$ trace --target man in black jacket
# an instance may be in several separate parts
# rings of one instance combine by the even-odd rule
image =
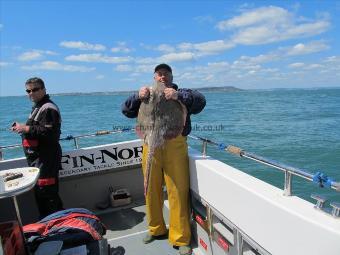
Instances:
[[[62,151],[59,143],[61,123],[61,118],[59,110],[56,104],[51,101],[46,91],[44,83],[42,79],[35,77],[27,80],[25,84],[28,96],[34,104],[26,124],[15,122],[12,127],[13,131],[22,135],[22,144],[28,165],[32,167],[36,167],[40,169],[40,175],[34,190],[40,216],[42,218],[56,211],[63,209],[62,202],[58,193],[58,174],[61,164]]]
[[[191,124],[190,115],[200,113],[206,105],[205,97],[197,91],[188,89],[179,89],[177,85],[173,83],[172,68],[166,64],[161,64],[155,67],[154,76],[154,81],[164,83],[167,88],[164,91],[164,95],[167,100],[177,100],[185,106],[187,112],[185,125],[181,135],[173,139],[166,140],[164,145],[160,148],[156,149],[151,166],[152,170],[150,174],[150,189],[145,198],[146,202],[149,233],[144,237],[143,242],[147,244],[166,235],[167,231],[162,212],[163,204],[163,178],[167,188],[170,214],[169,225],[169,241],[173,246],[177,246],[181,255],[191,255],[190,241],[191,237],[189,207],[189,172],[188,151],[186,138],[191,130]],[[137,117],[142,100],[147,99],[150,95],[150,89],[147,87],[141,87],[139,92],[129,97],[122,105],[122,111],[124,115],[130,118]],[[143,159],[142,164],[144,175],[146,166],[146,158],[148,147],[145,143],[143,146]]]

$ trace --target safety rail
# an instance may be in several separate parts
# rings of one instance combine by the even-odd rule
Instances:
[[[302,169],[286,165],[278,162],[255,154],[244,150],[236,146],[232,145],[226,145],[223,143],[218,143],[209,139],[193,135],[189,135],[187,136],[193,139],[202,141],[202,155],[205,157],[207,154],[207,146],[208,144],[216,146],[221,150],[225,151],[243,158],[247,158],[260,163],[280,170],[285,173],[284,190],[284,195],[288,196],[292,196],[292,176],[298,176],[302,178],[319,184],[320,187],[329,187],[339,192],[340,192],[340,183],[335,181],[331,178],[319,171],[314,174]],[[136,130],[132,128],[124,128],[126,129],[112,130],[103,130],[88,134],[74,136],[70,135],[60,139],[61,141],[68,140],[73,140],[75,148],[78,149],[79,147],[79,139],[84,138],[127,132]],[[15,145],[0,146],[0,161],[3,160],[3,150],[21,147],[21,144],[13,144]]]
[[[236,146],[232,145],[226,145],[223,143],[218,143],[214,141],[208,139],[193,135],[189,135],[190,138],[201,141],[202,143],[202,155],[205,157],[207,153],[207,146],[208,144],[216,146],[221,150],[225,151],[243,158],[247,158],[260,163],[280,170],[285,173],[284,190],[284,195],[288,196],[292,196],[292,176],[298,176],[309,181],[316,183],[318,183],[320,187],[329,187],[339,192],[340,192],[340,182],[336,182],[331,178],[319,171],[313,174],[303,169],[298,168],[286,165],[278,162],[255,154],[244,150]]]
[[[82,138],[94,137],[99,136],[113,134],[127,132],[135,130],[131,128],[125,128],[127,129],[111,130],[103,130],[97,131],[94,133],[82,135],[75,136],[69,135],[65,137],[60,139],[61,141],[66,140],[74,140],[74,145],[76,149],[79,149],[79,139]]]
[[[125,128],[127,129],[111,130],[100,130],[93,133],[81,135],[74,136],[72,135],[68,135],[65,137],[58,139],[61,141],[67,141],[72,140],[74,141],[74,145],[76,149],[79,149],[79,139],[84,138],[100,136],[105,135],[120,133],[132,131],[136,130],[132,128]],[[16,144],[12,145],[0,146],[0,161],[4,160],[4,152],[3,154],[4,149],[12,149],[20,147],[22,147],[22,145],[20,144]]]
[[[0,146],[0,161],[4,160],[4,154],[3,150],[6,149],[12,149],[20,147],[22,147],[22,145],[20,144],[13,144],[15,145]]]

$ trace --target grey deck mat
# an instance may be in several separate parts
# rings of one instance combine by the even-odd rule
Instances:
[[[167,239],[163,240],[157,240],[148,244],[143,244],[142,239],[147,232],[147,227],[145,209],[145,205],[138,205],[138,202],[134,207],[119,209],[98,215],[107,228],[107,232],[105,236],[107,239],[111,247],[116,248],[119,246],[123,247],[125,251],[123,254],[119,253],[119,255],[169,255],[177,255],[178,251],[169,244]],[[163,212],[166,224],[168,222],[168,210],[165,205]]]

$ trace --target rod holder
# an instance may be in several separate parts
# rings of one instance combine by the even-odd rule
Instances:
[[[332,211],[331,212],[332,216],[337,218],[340,217],[340,203],[336,202],[331,202],[330,205],[332,207]]]
[[[312,193],[311,198],[316,200],[316,206],[315,204],[314,208],[322,210],[320,209],[323,209],[324,205],[327,200],[327,198],[325,196],[317,194],[313,194]]]

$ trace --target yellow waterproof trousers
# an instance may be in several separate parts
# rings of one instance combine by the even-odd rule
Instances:
[[[169,224],[169,242],[173,245],[180,246],[189,245],[191,239],[189,205],[189,172],[188,151],[186,137],[180,136],[173,139],[166,140],[164,145],[160,148],[156,149],[151,167],[148,191],[146,198],[147,217],[150,234],[156,236],[166,234],[166,227],[163,216],[163,178],[167,189],[170,213]],[[145,175],[146,162],[148,147],[144,143],[143,150],[143,160],[142,162],[143,172]]]

